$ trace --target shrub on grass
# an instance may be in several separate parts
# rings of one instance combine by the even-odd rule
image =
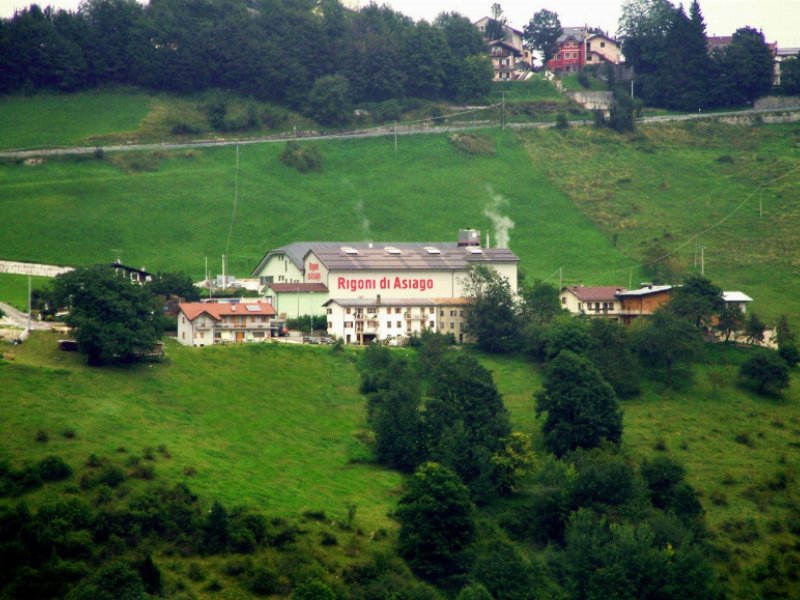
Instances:
[[[105,484],[111,488],[115,488],[117,487],[126,480],[126,475],[122,469],[114,465],[107,465],[101,469],[94,478],[92,483],[95,485]]]
[[[191,581],[198,582],[204,581],[206,577],[205,571],[201,565],[196,562],[191,562],[187,570],[187,576]]]
[[[332,590],[324,583],[316,579],[312,579],[300,585],[292,592],[291,599],[294,600],[336,600],[336,597]]]
[[[143,465],[138,465],[130,472],[130,476],[134,478],[145,480],[150,480],[154,479],[155,475],[155,470],[153,465],[147,464],[141,464]]]
[[[54,456],[49,456],[38,463],[38,471],[43,481],[60,481],[69,478],[73,472],[70,466],[63,461],[60,457]]]
[[[568,129],[569,125],[568,119],[565,113],[561,112],[556,115],[555,123],[554,127],[557,129],[562,130]]]
[[[46,430],[41,429],[36,432],[35,440],[40,443],[47,443],[49,440],[49,436]]]
[[[740,366],[739,373],[740,380],[745,386],[754,389],[758,394],[778,393],[789,386],[789,367],[776,352],[763,350],[748,359]]]
[[[321,171],[323,162],[322,155],[319,149],[316,145],[308,144],[302,145],[294,141],[289,141],[286,144],[280,156],[280,160],[286,165],[295,169],[302,173],[310,171]]]
[[[67,439],[73,439],[76,437],[76,433],[74,429],[70,428],[66,428],[66,429],[62,431],[62,436]]]
[[[255,594],[260,595],[269,595],[279,593],[280,589],[280,579],[278,573],[274,570],[266,566],[259,566],[253,569],[248,584],[248,589]]]
[[[484,136],[473,134],[464,134],[454,133],[449,136],[450,143],[455,147],[469,154],[476,155],[495,155],[495,150],[494,143],[488,138]]]

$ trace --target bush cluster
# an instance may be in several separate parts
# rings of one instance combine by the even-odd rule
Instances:
[[[286,165],[295,169],[302,173],[310,171],[321,171],[323,159],[319,149],[316,145],[310,144],[301,144],[292,140],[286,143],[279,159]]]

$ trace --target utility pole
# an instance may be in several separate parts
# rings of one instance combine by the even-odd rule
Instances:
[[[31,326],[31,322],[32,302],[31,298],[32,294],[32,278],[30,272],[28,275],[28,311],[27,328],[28,334],[30,334]]]
[[[559,292],[560,292],[563,286],[563,267],[559,267]]]
[[[704,276],[704,245],[701,245],[701,276]]]
[[[505,127],[505,92],[502,92],[502,109],[501,124],[501,128],[504,129]]]
[[[209,257],[205,256],[205,278],[208,294],[209,300],[211,296],[211,283],[209,278],[208,263],[208,258]]]
[[[225,290],[226,288],[226,259],[225,254],[222,254],[222,289]]]
[[[394,150],[396,153],[398,148],[397,131],[397,123],[398,122],[394,121]]]
[[[631,86],[630,95],[632,101],[634,98],[634,79],[631,79]]]

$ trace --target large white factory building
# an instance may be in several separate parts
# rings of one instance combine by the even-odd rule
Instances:
[[[508,248],[486,248],[481,246],[479,231],[462,229],[457,242],[395,243],[363,242],[296,242],[268,252],[251,274],[259,279],[266,297],[279,313],[291,318],[303,314],[328,314],[328,333],[351,343],[363,343],[378,339],[401,338],[425,329],[453,333],[457,340],[463,341],[459,316],[463,316],[464,279],[473,265],[488,265],[509,281],[512,292],[517,290],[517,258]]]

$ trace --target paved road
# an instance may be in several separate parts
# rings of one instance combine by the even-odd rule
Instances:
[[[0,302],[0,308],[10,320],[19,327],[26,328],[28,323],[28,318],[27,314],[5,303]],[[31,320],[31,330],[49,330],[53,328],[54,324],[50,322],[42,322],[34,320]]]
[[[445,126],[419,125],[400,125],[396,127],[386,126],[333,134],[320,134],[314,131],[301,132],[259,137],[255,138],[200,140],[188,142],[171,142],[144,144],[128,144],[100,146],[9,150],[0,152],[0,158],[24,159],[51,156],[92,154],[100,147],[104,153],[151,150],[178,150],[183,149],[285,142],[292,139],[321,140],[349,139],[432,134],[498,126],[496,121],[479,121],[470,124]],[[753,109],[742,111],[657,116],[641,118],[639,122],[650,123],[758,115],[779,114],[800,111],[800,106],[776,109]],[[515,123],[506,126],[517,129],[553,127],[553,122]],[[592,125],[592,120],[571,121],[572,126]]]

